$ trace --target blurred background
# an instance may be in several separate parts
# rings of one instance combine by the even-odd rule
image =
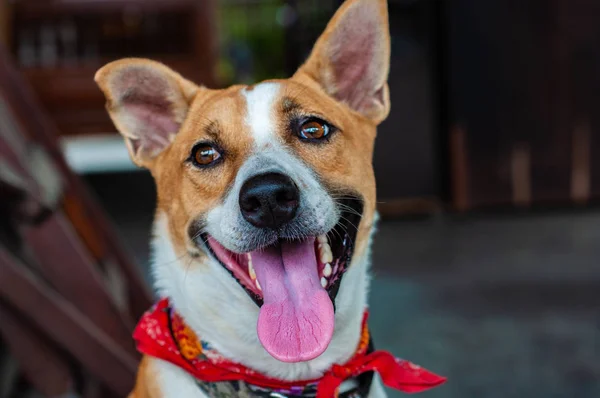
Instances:
[[[374,279],[371,294],[371,325],[376,345],[449,377],[449,383],[423,397],[600,398],[600,213],[596,205],[600,195],[600,2],[593,0],[389,0],[392,41],[391,94],[393,111],[380,128],[374,158],[382,219],[374,248]],[[161,60],[195,82],[214,87],[291,75],[303,60],[341,0],[0,0],[0,397],[123,397],[131,387],[138,359],[129,336],[136,319],[150,304],[148,243],[154,207],[154,185],[148,173],[134,168],[104,108],[104,98],[93,82],[94,72],[108,61],[133,55]]]

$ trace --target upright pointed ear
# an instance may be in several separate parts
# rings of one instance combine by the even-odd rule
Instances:
[[[389,90],[387,85],[390,57],[390,38],[387,5],[387,0],[347,0],[336,13],[317,42],[308,60],[295,75],[306,75],[317,82],[329,95],[378,124],[386,118],[390,109]]]
[[[153,61],[142,59],[124,59],[107,64],[96,73],[95,80],[105,95],[107,102],[106,107],[115,125],[124,138],[132,159],[139,166],[147,167],[157,155],[169,145],[186,117],[189,107],[199,88],[164,65]]]

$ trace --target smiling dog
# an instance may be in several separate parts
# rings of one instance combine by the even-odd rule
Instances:
[[[372,163],[376,126],[387,117],[390,107],[387,82],[390,48],[387,5],[385,0],[348,0],[342,5],[317,42],[308,60],[292,78],[213,90],[192,83],[160,63],[139,59],[125,59],[105,65],[95,77],[106,96],[109,114],[124,138],[134,163],[151,171],[156,183],[158,199],[153,236],[153,272],[157,292],[167,300],[143,320],[135,338],[154,342],[155,350],[146,343],[139,345],[144,356],[133,397],[286,396],[282,391],[300,380],[305,392],[290,395],[310,395],[305,388],[318,385],[319,396],[335,395],[324,392],[328,383],[334,392],[343,380],[341,393],[353,391],[354,396],[385,396],[378,379],[368,378],[366,391],[359,375],[364,371],[367,353],[368,331],[362,324],[367,301],[369,250],[375,219],[375,182]],[[414,384],[427,388],[442,382],[414,365]],[[346,377],[334,376],[331,367],[354,362]],[[228,380],[238,383],[224,394]],[[328,382],[318,382],[328,374]]]

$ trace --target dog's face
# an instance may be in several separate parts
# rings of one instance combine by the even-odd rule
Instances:
[[[161,64],[147,60],[127,59],[108,64],[97,73],[96,80],[108,98],[107,107],[117,127],[125,138],[133,160],[138,164],[149,169],[156,180],[159,212],[167,215],[171,239],[176,250],[196,258],[215,258],[231,275],[231,283],[246,291],[260,308],[257,330],[261,343],[272,356],[282,361],[295,362],[313,359],[326,349],[334,330],[334,301],[345,271],[351,266],[353,257],[365,251],[375,209],[375,183],[371,162],[377,125],[386,117],[389,110],[387,79],[389,56],[389,39],[386,2],[382,0],[349,0],[342,6],[317,43],[309,59],[291,79],[264,82],[251,86],[235,86],[219,91],[196,86]],[[209,266],[208,262],[196,261],[197,266]]]

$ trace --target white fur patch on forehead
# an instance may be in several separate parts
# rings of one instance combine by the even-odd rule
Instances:
[[[273,141],[276,137],[275,125],[273,109],[281,86],[277,83],[268,82],[259,84],[250,89],[244,89],[242,93],[246,99],[247,107],[246,121],[256,145],[260,146]]]

